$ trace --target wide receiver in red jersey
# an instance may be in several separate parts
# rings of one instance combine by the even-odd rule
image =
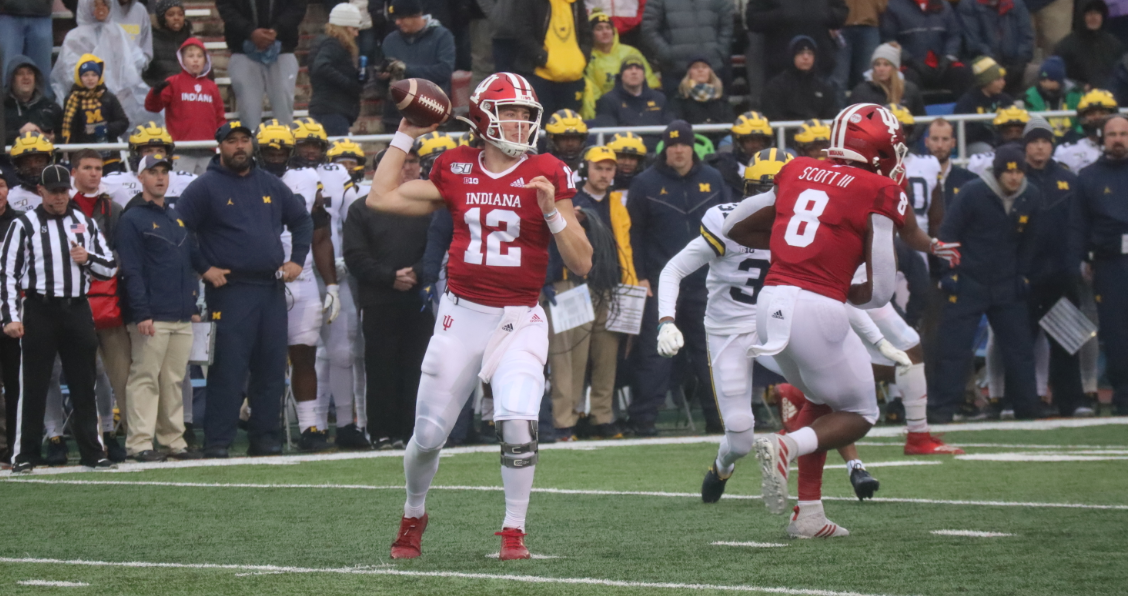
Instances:
[[[415,138],[434,131],[438,125],[420,129],[403,120],[374,176],[366,205],[376,210],[404,216],[424,216],[445,205],[454,219],[454,234],[449,251],[448,290],[441,303],[424,361],[417,399],[414,434],[407,446],[404,463],[408,495],[398,535],[391,549],[392,559],[415,558],[421,555],[421,537],[428,524],[424,501],[439,464],[439,454],[464,404],[479,380],[491,384],[495,408],[495,424],[499,437],[506,510],[502,531],[501,560],[530,558],[524,543],[525,521],[538,454],[538,415],[545,386],[544,369],[548,348],[547,317],[537,300],[545,278],[549,243],[554,239],[568,269],[584,276],[591,267],[592,249],[575,217],[571,199],[575,192],[570,169],[552,155],[528,155],[536,144],[543,109],[525,78],[505,72],[487,77],[471,95],[468,117],[475,134],[485,142],[481,149],[464,146],[448,150],[435,161],[429,179],[400,183],[400,170]]]
[[[770,248],[774,260],[759,299],[757,329],[760,343],[749,350],[752,356],[773,355],[788,381],[806,395],[813,405],[802,410],[799,430],[756,440],[755,450],[762,467],[764,501],[770,511],[782,515],[788,506],[788,476],[790,463],[800,456],[821,470],[828,450],[846,446],[865,436],[879,415],[869,355],[858,336],[850,332],[846,301],[864,310],[882,307],[894,295],[896,264],[893,242],[895,231],[903,226],[909,201],[900,184],[907,149],[899,120],[886,108],[873,104],[858,104],[843,110],[834,121],[827,161],[796,157],[777,174],[775,190],[744,200],[725,221],[723,233],[739,243],[755,248]],[[787,532],[795,537],[819,537],[849,534],[825,518],[821,500],[799,502]],[[857,267],[864,262],[867,275],[864,282],[851,285]]]

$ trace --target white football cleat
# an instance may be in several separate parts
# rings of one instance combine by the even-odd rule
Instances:
[[[795,506],[787,531],[791,538],[824,538],[849,536],[849,531],[827,519],[821,502],[816,505]]]
[[[755,442],[756,456],[760,463],[762,474],[762,492],[765,505],[770,512],[778,515],[786,513],[789,495],[788,479],[790,462],[794,460],[797,449],[794,440],[782,435],[772,434],[767,437],[759,439]]]

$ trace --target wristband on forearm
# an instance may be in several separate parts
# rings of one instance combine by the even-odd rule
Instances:
[[[397,131],[389,144],[389,147],[394,147],[403,151],[409,154],[414,144],[414,139],[403,132]]]
[[[567,227],[567,222],[558,209],[554,209],[552,213],[544,215],[544,217],[549,229],[553,234],[557,234]]]

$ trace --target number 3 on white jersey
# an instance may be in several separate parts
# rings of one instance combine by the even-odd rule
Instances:
[[[800,193],[794,207],[794,215],[789,221],[784,238],[788,245],[801,248],[806,247],[812,244],[820,224],[819,218],[824,211],[829,201],[829,197],[825,191],[814,189],[807,189]]]
[[[498,229],[489,233],[486,239],[486,252],[484,260],[486,266],[509,267],[519,267],[521,263],[521,247],[509,247],[506,253],[502,254],[502,244],[514,242],[520,236],[520,216],[512,210],[494,209],[486,214],[486,225],[493,228],[505,225],[505,229]],[[464,255],[465,262],[475,265],[483,265],[481,210],[480,206],[467,210],[463,219],[469,228],[471,237]]]

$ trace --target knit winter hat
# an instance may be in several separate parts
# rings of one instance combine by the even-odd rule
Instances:
[[[180,7],[183,11],[184,7],[182,0],[160,0],[156,5],[155,14],[163,27],[164,14],[170,9],[174,7]]]
[[[329,24],[344,27],[351,27],[360,28],[361,24],[361,15],[359,9],[355,6],[347,2],[343,2],[334,7],[329,16]]]
[[[813,38],[806,35],[797,35],[790,40],[789,45],[789,55],[793,57],[797,54],[804,50],[809,50],[817,54],[817,45]]]
[[[1023,171],[1023,166],[1025,162],[1025,152],[1021,147],[1013,143],[1009,143],[1000,147],[996,150],[994,158],[992,162],[992,170],[995,176],[1000,177],[1005,171]]]
[[[101,77],[103,69],[103,65],[99,62],[91,60],[80,64],[78,71],[80,77],[89,72],[94,73]]]
[[[1066,71],[1064,62],[1060,56],[1051,56],[1044,61],[1041,66],[1039,72],[1039,80],[1052,80],[1060,83],[1064,83],[1066,76]]]
[[[1006,73],[1005,69],[999,65],[996,61],[989,57],[985,56],[980,56],[972,62],[972,69],[975,79],[976,86],[981,88],[986,86],[997,79],[1005,77]]]
[[[1024,128],[1023,139],[1023,143],[1025,144],[1037,139],[1045,139],[1053,143],[1055,139],[1053,130],[1049,123],[1040,115],[1032,114],[1029,121]]]
[[[901,50],[889,43],[885,43],[878,46],[872,54],[871,65],[878,59],[884,59],[893,64],[894,68],[899,70],[901,65]]]

